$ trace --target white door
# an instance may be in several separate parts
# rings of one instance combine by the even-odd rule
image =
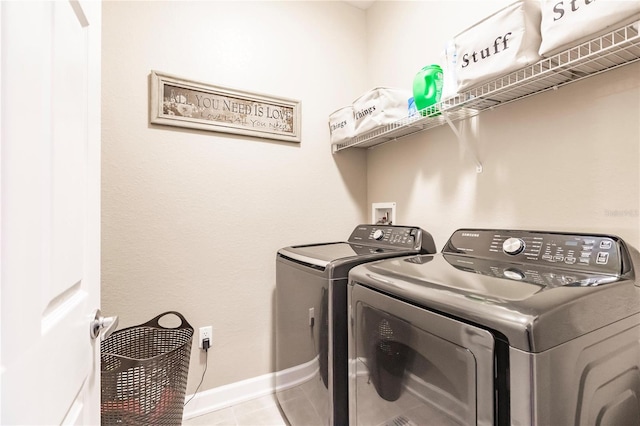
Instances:
[[[100,424],[99,340],[93,340],[89,333],[91,317],[100,302],[100,102],[101,6],[100,2],[66,1],[0,1],[1,46],[0,51],[1,206],[0,251],[1,289],[0,425],[26,424]]]

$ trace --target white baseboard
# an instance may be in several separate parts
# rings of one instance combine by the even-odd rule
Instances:
[[[195,395],[187,395],[184,401],[189,401],[184,409],[183,416],[185,420],[245,402],[257,398],[276,393],[276,373],[277,378],[278,390],[285,390],[307,380],[317,373],[319,366],[317,357],[309,362],[275,373],[271,373],[237,382],[200,392]]]
[[[188,419],[206,414],[210,412],[229,407],[247,401],[274,393],[275,387],[275,373],[270,373],[264,375],[233,383],[197,393],[195,396],[187,395],[184,400],[190,402],[184,407],[183,418]]]
[[[319,358],[318,356],[305,363],[280,371],[276,373],[276,384],[278,392],[297,386],[308,381],[318,373],[320,367],[319,364]]]

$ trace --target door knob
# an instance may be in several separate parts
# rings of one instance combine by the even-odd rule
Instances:
[[[100,341],[102,341],[109,337],[115,330],[118,324],[118,316],[106,317],[102,316],[100,309],[96,309],[94,313],[94,318],[91,322],[90,327],[90,334],[93,340],[100,336]]]

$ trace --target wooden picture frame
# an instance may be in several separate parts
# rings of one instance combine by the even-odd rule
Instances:
[[[301,139],[301,102],[297,100],[221,87],[174,76],[157,71],[151,71],[151,123],[156,124],[204,130],[300,143]]]

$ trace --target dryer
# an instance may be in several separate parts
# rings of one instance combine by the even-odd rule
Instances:
[[[602,425],[637,426],[640,422],[640,283],[636,275],[640,264],[638,252],[616,236],[513,230],[462,229],[455,232],[439,254],[402,257],[357,266],[351,270],[348,292],[349,315],[350,425]]]
[[[382,259],[415,254],[435,253],[436,249],[431,235],[418,227],[362,224],[357,226],[346,241],[289,246],[278,250],[276,261],[276,396],[281,409],[291,425],[331,425],[342,426],[348,424],[347,337],[347,283],[349,270],[356,265]]]

